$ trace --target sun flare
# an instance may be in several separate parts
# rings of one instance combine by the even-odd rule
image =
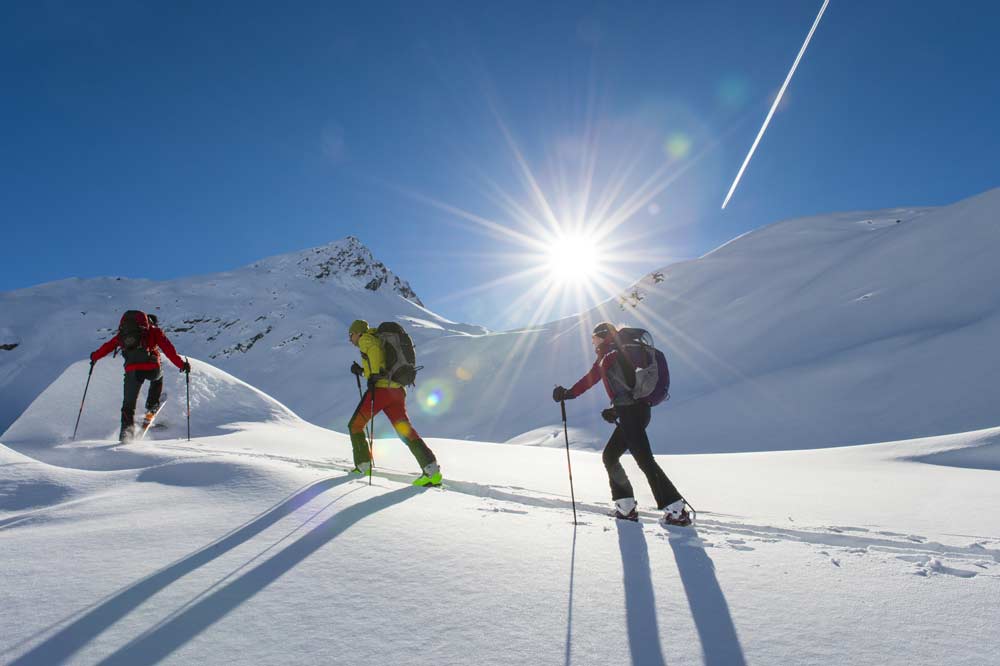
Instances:
[[[588,281],[588,276],[594,275],[600,270],[602,263],[602,255],[599,243],[592,237],[581,234],[567,234],[555,239],[547,251],[546,262],[551,278],[558,283]]]

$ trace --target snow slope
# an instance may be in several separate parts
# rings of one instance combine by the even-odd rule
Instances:
[[[697,528],[664,530],[655,523],[649,494],[630,459],[625,462],[644,510],[642,523],[621,524],[607,517],[607,481],[598,453],[572,452],[579,525],[573,526],[564,450],[431,439],[447,477],[445,490],[420,490],[408,485],[416,466],[403,445],[391,439],[375,443],[379,474],[371,481],[346,476],[351,448],[345,436],[302,422],[270,401],[271,412],[247,404],[239,428],[224,434],[144,441],[123,449],[98,440],[44,442],[53,434],[42,409],[33,408],[13,426],[22,442],[0,445],[0,562],[0,662],[13,666],[72,664],[483,664],[739,664],[743,663],[1000,664],[995,635],[1000,616],[1000,516],[997,512],[1000,429],[912,441],[807,451],[660,457],[660,463],[701,511]],[[247,390],[238,381],[218,372],[216,395]],[[78,379],[69,372],[42,395],[55,394]],[[61,449],[57,467],[31,456]],[[124,469],[116,459],[131,455],[133,464]],[[199,374],[215,371],[199,362]]]
[[[422,351],[427,366],[438,372],[453,398],[446,413],[426,415],[435,434],[560,445],[559,411],[546,397],[554,383],[568,386],[584,374],[593,358],[588,339],[593,325],[602,320],[647,327],[670,359],[672,380],[671,401],[655,409],[650,430],[654,450],[665,453],[779,450],[846,445],[961,432],[1000,425],[996,388],[1000,374],[1000,292],[1000,188],[946,207],[835,214],[776,223],[740,237],[699,259],[671,265],[644,278],[618,300],[573,317],[530,330],[461,340],[433,339]],[[607,398],[599,387],[570,404],[570,425],[578,428],[576,442],[602,447],[608,431],[598,415]],[[468,379],[458,378],[466,361],[487,369]]]
[[[71,440],[78,413],[80,417],[77,441],[99,441],[103,450],[108,439],[117,442],[122,396],[122,370],[117,364],[96,364],[91,378],[82,413],[80,407],[87,378],[89,362],[79,361],[71,366],[30,404],[22,415],[0,437],[0,441],[30,452],[35,457],[58,465],[68,454],[76,467],[81,464],[79,450],[67,453],[64,447]],[[193,437],[217,435],[237,430],[245,423],[273,423],[300,419],[285,406],[251,386],[206,363],[190,358],[192,365],[190,400],[192,413],[191,432]],[[183,374],[168,368],[164,374],[164,404],[152,429],[145,436],[150,439],[179,438],[187,435],[187,390]],[[127,466],[136,464],[135,456],[125,452],[110,459]],[[141,421],[143,407],[149,384],[145,383],[137,404],[137,422]],[[94,460],[104,460],[104,456],[97,454]]]
[[[142,306],[158,313],[180,352],[203,358],[269,393],[310,422],[344,432],[358,391],[346,369],[358,353],[345,340],[351,319],[400,320],[414,335],[422,369],[409,403],[417,430],[428,436],[554,446],[562,445],[559,410],[548,398],[554,384],[571,385],[593,361],[588,332],[601,319],[649,328],[672,362],[672,400],[655,410],[650,430],[654,450],[662,453],[759,451],[828,447],[962,432],[1000,425],[995,387],[1000,375],[1000,292],[993,286],[1000,281],[1000,188],[943,208],[844,213],[779,222],[740,237],[699,259],[671,265],[640,280],[621,297],[577,316],[523,330],[489,333],[478,327],[452,323],[402,297],[413,292],[389,273],[354,239],[268,260],[231,273],[160,283],[108,279],[60,282],[0,295],[0,348],[18,345],[0,352],[0,424],[8,425],[49,382],[107,338],[124,308]],[[599,387],[568,405],[573,446],[600,448],[609,431],[598,415],[606,400]]]

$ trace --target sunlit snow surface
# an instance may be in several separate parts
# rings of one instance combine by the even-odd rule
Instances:
[[[998,663],[995,629],[1000,623],[999,430],[838,449],[660,457],[661,464],[700,511],[697,528],[665,530],[656,523],[651,498],[634,465],[625,458],[644,511],[639,525],[609,519],[607,480],[598,454],[574,450],[572,460],[580,525],[573,527],[563,449],[430,439],[446,473],[446,490],[417,490],[408,485],[416,466],[402,442],[387,439],[376,442],[377,476],[369,482],[346,476],[351,451],[346,436],[303,423],[279,403],[205,363],[195,360],[191,443],[185,441],[183,412],[163,413],[168,426],[148,441],[119,448],[105,437],[114,424],[120,389],[112,372],[94,377],[79,441],[68,442],[64,399],[79,394],[87,364],[69,368],[2,437],[0,449],[0,565],[5,573],[0,602],[0,663],[9,664],[484,664]],[[184,385],[170,375],[167,388],[180,405]]]
[[[478,326],[451,322],[394,292],[395,275],[372,292],[376,260],[355,240],[264,260],[232,272],[161,282],[107,278],[68,280],[0,294],[0,345],[18,345],[0,352],[0,429],[7,427],[44,388],[107,339],[123,310],[140,306],[156,313],[180,352],[206,361],[268,393],[309,422],[343,432],[357,403],[357,387],[347,369],[358,353],[347,341],[347,327],[354,318],[399,321],[413,335],[422,369],[408,405],[421,435],[559,447],[560,414],[548,397],[555,384],[571,385],[593,362],[589,331],[600,320],[646,327],[671,361],[671,400],[655,410],[650,428],[653,450],[666,454],[821,448],[971,431],[1000,425],[996,388],[1000,367],[1000,226],[999,188],[942,208],[904,208],[831,214],[778,222],[741,236],[699,259],[673,264],[648,275],[615,299],[582,314],[514,331],[488,333]],[[569,405],[576,448],[600,449],[608,432],[599,415],[607,400],[599,386]],[[441,280],[453,280],[447,263],[441,263]]]

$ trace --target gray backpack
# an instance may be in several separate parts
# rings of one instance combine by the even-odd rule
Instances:
[[[384,357],[384,366],[380,375],[385,378],[404,386],[411,386],[415,384],[416,373],[423,367],[416,365],[414,346],[412,340],[399,323],[393,322],[382,322],[376,330],[375,334],[382,346]]]

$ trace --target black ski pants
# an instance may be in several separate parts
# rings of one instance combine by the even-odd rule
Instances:
[[[626,450],[630,451],[639,468],[645,475],[656,500],[658,509],[662,509],[682,497],[654,458],[645,429],[649,424],[651,416],[651,407],[644,402],[633,405],[616,407],[618,423],[603,452],[603,461],[608,473],[613,500],[634,497],[634,491],[624,469],[620,463],[620,459]]]
[[[143,382],[148,380],[150,384],[145,404],[147,411],[154,410],[159,405],[163,384],[163,378],[162,369],[152,370],[136,370],[124,372],[124,394],[121,413],[121,422],[123,427],[131,427],[134,423],[134,415],[137,399]]]

